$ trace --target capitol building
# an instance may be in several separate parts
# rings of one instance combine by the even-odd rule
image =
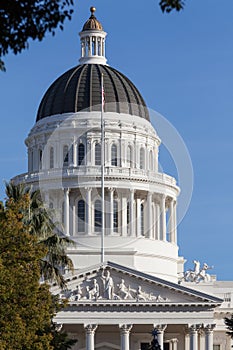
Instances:
[[[55,316],[55,320],[71,337],[78,340],[72,350],[145,350],[152,339],[151,330],[155,330],[161,350],[231,350],[232,342],[226,331],[224,317],[230,317],[233,312],[233,282],[218,281],[216,276],[209,274],[209,266],[203,261],[194,261],[194,268],[186,272],[184,266],[185,260],[179,253],[177,242],[177,207],[180,190],[175,178],[159,171],[158,157],[161,140],[151,123],[148,109],[141,94],[129,78],[107,64],[105,50],[107,34],[95,15],[95,8],[91,7],[91,16],[85,23],[80,33],[81,57],[77,66],[68,70],[54,81],[45,93],[38,109],[36,121],[25,141],[28,151],[28,172],[14,177],[14,183],[24,183],[40,189],[48,208],[52,208],[59,228],[76,243],[67,250],[74,264],[74,273],[66,273],[67,290],[61,291],[56,283],[51,288],[52,293],[68,299],[69,305]]]

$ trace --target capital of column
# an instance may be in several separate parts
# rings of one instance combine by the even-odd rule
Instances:
[[[216,324],[207,324],[209,325],[205,325],[204,328],[206,334],[211,333],[212,333],[214,329],[216,326]]]
[[[167,327],[167,325],[165,324],[154,324],[154,329],[155,327],[158,333],[163,333]]]
[[[111,192],[111,193],[115,191],[115,188],[112,187],[108,187],[108,191]]]
[[[92,187],[84,187],[85,191],[89,191],[88,192],[92,190]]]
[[[85,328],[87,334],[94,334],[98,326],[99,325],[93,324],[84,324],[84,328]]]
[[[133,326],[134,325],[128,324],[120,324],[119,327],[121,331],[122,334],[129,334],[129,333],[131,330]]]
[[[198,324],[193,324],[188,327],[190,334],[193,334],[199,331],[200,330],[202,325]]]

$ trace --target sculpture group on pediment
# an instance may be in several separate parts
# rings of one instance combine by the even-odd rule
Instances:
[[[192,269],[187,270],[182,277],[181,280],[183,280],[186,282],[191,282],[198,283],[203,281],[204,282],[209,282],[211,279],[211,277],[206,271],[213,268],[206,263],[205,262],[201,268],[200,261],[196,260],[193,261],[194,265],[194,268]]]
[[[95,278],[91,279],[86,278],[72,290],[67,290],[62,293],[61,297],[66,298],[70,301],[77,301],[88,300],[92,301],[103,300],[116,300],[147,301],[164,302],[169,300],[158,295],[156,295],[152,292],[147,292],[143,290],[141,285],[136,286],[135,288],[131,288],[131,286],[126,284],[124,279],[122,278],[119,279],[115,277],[113,278],[109,270],[107,270],[105,274],[103,270],[99,276],[95,276]]]

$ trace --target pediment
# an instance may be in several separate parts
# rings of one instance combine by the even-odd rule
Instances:
[[[57,294],[59,293],[62,298],[67,298],[71,304],[96,303],[119,303],[127,304],[131,303],[156,304],[165,304],[172,305],[177,304],[182,305],[189,304],[211,304],[216,306],[220,304],[221,300],[213,296],[161,279],[111,262],[94,266],[84,270],[80,270],[78,274],[71,276],[67,280],[67,289],[61,292],[57,286],[52,286],[52,293]]]

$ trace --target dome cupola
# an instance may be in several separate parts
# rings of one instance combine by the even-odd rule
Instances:
[[[94,14],[96,10],[94,7],[90,7],[91,15],[89,19],[85,23],[81,32],[79,33],[81,42],[81,57],[79,61],[82,64],[106,64],[107,61],[105,57],[105,38],[107,34],[103,29],[102,25],[96,18]]]

